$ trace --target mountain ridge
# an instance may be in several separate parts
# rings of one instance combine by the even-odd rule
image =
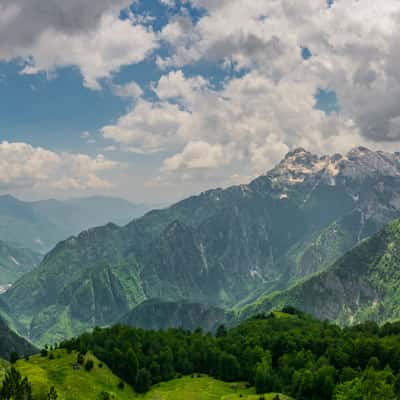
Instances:
[[[35,201],[24,201],[10,195],[0,195],[0,240],[4,240],[14,246],[29,248],[35,252],[46,253],[60,241],[85,229],[111,222],[123,225],[129,222],[134,218],[143,215],[149,208],[144,205],[131,203],[126,200],[114,197],[98,196],[65,200],[52,199]]]
[[[400,153],[373,152],[365,148],[356,148],[346,154],[320,157],[299,149],[289,152],[277,167],[246,185],[210,190],[183,200],[165,209],[152,211],[122,227],[111,224],[85,231],[60,243],[48,254],[37,269],[16,282],[15,286],[3,296],[18,320],[23,322],[32,341],[43,342],[50,338],[62,339],[63,331],[72,336],[97,325],[110,324],[122,318],[124,314],[144,301],[155,298],[165,301],[180,301],[186,298],[193,302],[228,308],[250,303],[262,294],[285,289],[302,279],[329,266],[357,243],[373,234],[390,221],[400,217]],[[107,294],[108,304],[103,304],[102,293]],[[33,294],[27,300],[23,294],[28,292]]]

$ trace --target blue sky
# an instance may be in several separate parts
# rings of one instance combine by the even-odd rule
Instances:
[[[390,0],[375,20],[375,38],[368,38],[373,2],[367,1],[359,12],[365,18],[357,19],[358,2],[330,2],[307,0],[302,7],[283,8],[281,1],[246,3],[242,0],[211,2],[207,0],[178,1],[170,0],[138,1],[130,5],[126,0],[89,2],[74,0],[67,4],[57,0],[46,9],[47,0],[20,1],[14,2],[6,0],[4,8],[3,33],[0,27],[0,80],[0,155],[8,173],[0,177],[0,191],[27,198],[82,196],[97,193],[119,195],[135,201],[169,202],[211,187],[245,182],[269,169],[288,151],[300,145],[320,154],[346,150],[361,143],[382,149],[397,143],[396,113],[366,101],[366,96],[382,96],[383,83],[391,79],[394,98],[398,82],[389,69],[379,70],[378,60],[385,57],[379,35],[391,45],[386,31],[397,5]],[[364,44],[353,36],[354,25],[366,34]],[[24,28],[28,34],[21,35],[17,28],[21,21],[30,21]],[[362,56],[357,60],[346,50],[350,45]],[[342,26],[341,38],[337,34],[334,26],[340,22]],[[386,60],[395,66],[397,60]],[[376,45],[376,52],[368,53]]]

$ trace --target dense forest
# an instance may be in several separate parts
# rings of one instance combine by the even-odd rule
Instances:
[[[388,323],[380,327],[372,322],[346,328],[319,321],[288,306],[283,312],[257,316],[230,330],[221,325],[215,335],[206,334],[199,330],[192,332],[174,329],[163,331],[147,331],[118,325],[104,329],[98,328],[77,338],[63,342],[60,346],[81,355],[91,351],[100,359],[109,365],[113,372],[130,384],[140,393],[146,392],[155,384],[185,375],[203,373],[225,381],[245,381],[255,386],[258,393],[280,392],[301,400],[320,400],[397,399],[400,395],[400,323]]]

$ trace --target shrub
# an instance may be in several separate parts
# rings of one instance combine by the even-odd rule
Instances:
[[[13,364],[19,359],[19,355],[15,352],[12,352],[10,356],[10,363]]]
[[[93,369],[94,365],[93,360],[89,359],[85,364],[85,370],[87,371],[91,371]]]
[[[80,352],[77,357],[77,363],[82,365],[84,362],[84,357]]]

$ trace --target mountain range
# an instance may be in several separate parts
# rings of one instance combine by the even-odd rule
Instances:
[[[145,205],[135,204],[123,199],[108,197],[91,197],[66,200],[45,200],[30,202],[21,200],[9,195],[2,195],[0,199],[0,240],[17,247],[28,248],[37,253],[45,253],[66,237],[77,234],[83,230],[95,226],[103,225],[109,222],[123,225],[135,217],[141,216],[150,208]]]
[[[249,310],[259,311],[267,310],[274,306],[256,307],[270,296],[282,296],[295,287],[323,275],[328,268],[356,245],[373,235],[390,222],[400,217],[400,153],[373,152],[360,146],[344,155],[318,156],[300,148],[289,153],[275,168],[246,185],[208,191],[184,200],[166,209],[152,211],[122,227],[110,224],[84,231],[59,243],[44,258],[39,266],[21,278],[1,297],[9,306],[8,315],[20,324],[20,331],[36,343],[42,344],[72,336],[91,328],[115,323],[144,302],[158,298],[160,310],[163,302],[184,302],[234,310],[238,318]],[[342,315],[326,314],[322,308],[321,314],[337,319]]]

